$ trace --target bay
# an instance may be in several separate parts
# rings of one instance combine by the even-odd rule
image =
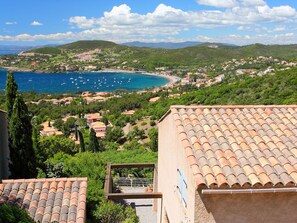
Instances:
[[[92,72],[76,73],[78,72],[52,74],[52,73],[17,72],[14,72],[15,79],[19,87],[19,91],[24,92],[33,91],[37,93],[62,94],[63,93],[73,93],[79,91],[108,92],[112,92],[118,89],[124,89],[130,91],[136,91],[148,88],[157,87],[165,85],[170,81],[163,77],[137,73],[106,72]],[[5,70],[0,70],[0,91],[4,92],[7,71]]]
[[[23,51],[21,50],[1,50],[0,48],[0,55],[5,55],[14,54],[18,54]]]

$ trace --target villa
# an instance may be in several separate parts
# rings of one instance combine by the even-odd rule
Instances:
[[[296,222],[297,214],[295,207],[297,200],[297,106],[275,105],[271,106],[172,106],[168,112],[161,119],[159,125],[158,183],[157,191],[162,192],[163,199],[162,204],[158,206],[158,218],[165,222],[175,223],[184,222],[219,222],[268,222],[272,223],[283,222]]]
[[[90,128],[93,128],[96,133],[96,137],[98,138],[102,138],[105,137],[106,129],[106,125],[102,122],[96,121],[98,122],[94,122],[90,124]]]
[[[101,121],[99,120],[103,117],[98,113],[89,113],[91,114],[86,114],[85,117],[87,120],[87,124],[90,125],[91,123]]]

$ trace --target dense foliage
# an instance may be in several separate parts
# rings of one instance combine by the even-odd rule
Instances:
[[[5,100],[7,115],[8,119],[10,119],[12,112],[13,107],[15,99],[17,95],[17,93],[18,87],[14,79],[14,76],[12,72],[8,72],[7,76],[5,93]]]
[[[88,188],[87,201],[88,211],[92,212],[96,209],[96,205],[103,201],[103,193],[104,181],[106,173],[106,166],[108,162],[115,163],[133,163],[137,162],[144,163],[153,163],[157,162],[157,153],[153,152],[145,152],[137,150],[130,151],[107,151],[99,153],[94,153],[88,152],[78,153],[73,156],[63,153],[59,153],[55,154],[53,158],[48,159],[46,163],[47,167],[46,176],[51,177],[88,177]],[[148,175],[151,176],[151,171],[141,170],[137,171],[132,169],[132,173],[138,174],[138,176],[143,177]],[[122,174],[128,174],[128,172],[123,171]]]
[[[11,162],[9,166],[12,178],[32,178],[37,175],[36,166],[35,152],[33,147],[31,118],[29,116],[28,110],[21,96],[17,94],[14,104],[11,116],[9,122],[10,156]]]
[[[114,203],[110,201],[104,201],[106,202],[102,202],[94,212],[94,216],[102,223],[115,223],[119,222],[128,223],[138,223],[139,219],[135,212],[135,210],[130,207],[126,207],[120,204]]]
[[[210,44],[206,44],[178,49],[157,49],[142,47],[130,47],[116,44],[112,42],[95,40],[93,41],[79,41],[64,45],[59,46],[51,49],[49,47],[37,49],[40,52],[44,52],[48,54],[57,53],[59,49],[61,52],[57,57],[59,62],[67,61],[68,57],[67,54],[81,52],[89,50],[100,49],[102,50],[98,58],[102,59],[109,58],[117,59],[119,64],[125,61],[127,65],[139,69],[152,70],[156,67],[160,67],[164,66],[171,67],[180,67],[201,65],[201,66],[220,63],[235,58],[244,58],[262,56],[271,56],[276,58],[289,59],[296,58],[296,45],[270,45],[254,44],[246,46],[228,46],[220,44],[216,44],[217,47],[209,47]],[[139,61],[136,63],[132,61]],[[109,65],[107,62],[105,66]]]
[[[151,104],[146,108],[142,110],[142,115],[152,115],[161,118],[168,110],[171,105],[246,105],[257,105],[264,104],[262,105],[277,104],[297,104],[297,68],[290,69],[292,70],[278,72],[273,75],[269,75],[253,78],[245,75],[231,79],[226,79],[223,83],[209,87],[207,87],[194,91],[183,94],[178,98],[163,98],[160,100]]]
[[[33,219],[31,219],[27,212],[19,207],[14,205],[4,204],[0,204],[0,223],[34,223]]]

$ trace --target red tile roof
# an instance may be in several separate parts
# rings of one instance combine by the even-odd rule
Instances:
[[[11,203],[16,204],[28,211],[29,215],[37,222],[48,223],[46,222],[80,223],[85,222],[86,202],[87,182],[87,178],[49,178],[47,179],[29,179],[7,180],[0,181],[0,203]]]
[[[297,105],[288,106],[282,105],[280,106],[172,106],[169,111],[163,118],[170,114],[172,115],[190,165],[194,175],[197,187],[217,188],[262,187],[288,187],[297,185]]]

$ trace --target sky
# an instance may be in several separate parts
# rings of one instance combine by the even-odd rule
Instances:
[[[0,45],[33,45],[60,44],[72,42],[79,40],[106,40],[118,43],[135,41],[150,42],[177,42],[190,41],[227,43],[239,45],[246,45],[255,43],[270,44],[297,44],[297,0],[291,0],[128,0],[124,1],[120,0],[27,0],[0,0]]]

